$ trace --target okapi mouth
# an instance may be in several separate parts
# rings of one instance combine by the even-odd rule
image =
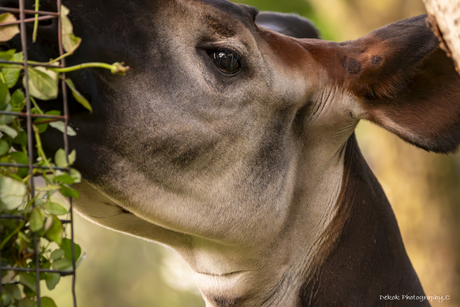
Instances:
[[[103,204],[108,206],[117,208],[120,212],[122,214],[134,214],[127,209],[115,203],[103,202],[105,203]]]
[[[241,274],[249,272],[250,271],[242,270],[241,271],[237,271],[226,273],[218,274],[202,272],[196,272],[199,274],[207,276],[216,277],[230,277]]]
[[[132,214],[130,211],[122,207],[118,206],[123,214]]]

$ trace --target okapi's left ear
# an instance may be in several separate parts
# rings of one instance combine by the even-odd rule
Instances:
[[[344,86],[356,96],[364,111],[362,118],[372,121],[411,143],[426,150],[443,153],[454,152],[460,143],[460,76],[455,70],[453,61],[439,48],[439,40],[426,24],[426,14],[394,23],[377,30],[362,38],[342,45],[344,52],[342,65],[345,71]]]

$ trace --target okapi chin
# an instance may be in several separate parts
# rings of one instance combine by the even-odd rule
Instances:
[[[426,14],[388,25],[354,41],[336,43],[318,39],[317,31],[309,21],[294,15],[259,12],[254,8],[221,0],[82,0],[66,2],[76,35],[83,39],[82,45],[67,61],[68,65],[97,61],[126,63],[132,68],[124,78],[93,69],[70,74],[80,92],[92,102],[93,114],[76,110],[71,115],[70,124],[78,133],[70,142],[79,155],[75,166],[83,173],[83,183],[74,186],[82,196],[76,203],[78,212],[101,226],[170,246],[182,256],[191,268],[208,307],[243,306],[430,306],[428,301],[380,301],[380,295],[391,293],[424,295],[422,287],[406,253],[395,217],[382,189],[364,160],[355,139],[354,130],[360,120],[370,120],[418,147],[440,153],[454,152],[460,144],[460,79],[451,60],[439,47],[439,41],[426,25]],[[29,52],[32,59],[49,58],[46,47],[57,43],[51,37],[56,24],[39,27],[39,42]],[[54,132],[48,130],[42,141],[49,150],[57,149]],[[41,0],[41,10],[55,4],[50,0]]]

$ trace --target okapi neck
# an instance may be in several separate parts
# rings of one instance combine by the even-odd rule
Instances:
[[[313,261],[311,270],[299,293],[298,306],[430,306],[429,302],[411,301],[386,301],[381,296],[394,295],[424,295],[424,291],[408,257],[404,247],[398,225],[392,209],[380,185],[362,156],[354,134],[348,140],[345,153],[343,183],[341,192],[336,205],[336,214],[324,234],[327,238],[320,248]]]

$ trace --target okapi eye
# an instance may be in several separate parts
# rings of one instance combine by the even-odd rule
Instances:
[[[210,51],[210,55],[213,59],[217,67],[225,74],[232,75],[236,74],[241,71],[243,66],[243,62],[242,58],[239,54],[234,51],[230,49],[223,50],[216,50]]]

